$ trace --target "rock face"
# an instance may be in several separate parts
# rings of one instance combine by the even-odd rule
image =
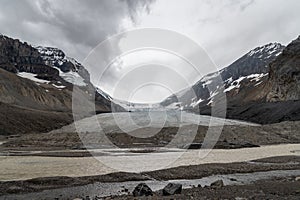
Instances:
[[[150,187],[144,183],[140,183],[140,184],[136,186],[132,193],[133,193],[134,198],[135,197],[148,196],[152,196],[153,194],[153,193]]]
[[[1,124],[0,131],[4,134],[14,134],[34,132],[42,132],[58,128],[73,121],[72,110],[72,93],[74,87],[78,88],[79,94],[85,98],[84,100],[92,102],[90,104],[95,106],[96,113],[111,112],[112,108],[116,111],[123,111],[122,107],[118,106],[104,93],[90,82],[90,77],[88,71],[79,63],[75,60],[66,56],[64,52],[56,48],[44,47],[39,47],[35,48],[27,44],[15,39],[0,35],[0,116]],[[9,110],[11,113],[8,115],[3,113]],[[89,115],[93,113],[85,113]]]
[[[270,65],[269,84],[271,85],[271,89],[267,97],[267,101],[272,102],[286,101],[293,100],[300,100],[300,35],[298,38],[288,45],[286,49],[284,49],[283,53],[273,62]]]
[[[182,190],[182,185],[180,184],[173,183],[169,183],[168,185],[163,188],[163,195],[165,196],[177,194],[181,194]]]

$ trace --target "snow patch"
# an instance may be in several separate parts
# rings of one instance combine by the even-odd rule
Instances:
[[[83,78],[76,72],[71,71],[69,72],[63,73],[65,72],[63,72],[59,74],[64,80],[78,86],[86,86],[87,84],[85,83]]]
[[[258,82],[259,81],[264,77],[268,75],[268,73],[264,73],[266,74],[263,73],[261,74],[253,74],[246,77],[248,79],[250,79],[250,81],[254,81]]]
[[[175,109],[182,108],[181,104],[183,103],[181,102],[175,102],[167,106],[168,109]]]
[[[100,89],[98,88],[96,88],[96,91],[103,97],[108,100],[113,100],[112,97]]]
[[[194,100],[190,105],[191,107],[195,107],[200,104],[200,103],[204,101],[203,99],[199,99],[199,100],[195,102]]]
[[[67,72],[64,72],[59,69],[60,68],[54,67],[52,67],[58,70],[59,72],[59,76],[65,80],[66,81],[73,84],[74,85],[80,86],[84,86],[88,85],[84,82],[85,80],[76,72],[71,71]]]
[[[240,88],[240,85],[241,81],[242,81],[246,78],[248,77],[240,77],[240,78],[232,82],[230,86],[224,90],[224,93],[231,91],[231,90]]]
[[[255,55],[259,57],[257,58],[261,58],[263,56],[260,54],[265,53],[267,54],[270,55],[265,58],[269,58],[274,55],[275,56],[277,56],[281,54],[282,50],[282,45],[278,43],[272,43],[268,44],[264,46],[258,47],[253,50],[252,50],[246,55],[251,56],[255,56]]]
[[[17,76],[31,80],[35,82],[40,83],[48,84],[50,81],[36,78],[37,74],[30,73],[26,72],[20,72],[16,74],[19,75]]]
[[[232,82],[224,91],[224,93],[231,91],[231,90],[240,88],[240,83],[245,79],[247,79],[252,82],[252,81],[259,82],[260,82],[258,85],[258,82],[255,86],[259,85],[260,83],[261,85],[261,79],[269,74],[267,73],[265,73],[260,74],[252,74],[248,76],[244,77],[246,76],[241,77],[238,79]]]
[[[54,84],[51,85],[59,89],[62,89],[66,87],[66,86],[61,85],[61,86]]]

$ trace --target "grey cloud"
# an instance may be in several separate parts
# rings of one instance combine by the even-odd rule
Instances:
[[[136,17],[138,13],[138,12],[145,11],[148,13],[150,12],[150,8],[151,4],[156,0],[141,1],[135,0],[123,0],[121,1],[125,1],[128,7],[131,20],[135,23],[137,23],[137,19]]]
[[[82,61],[89,51],[100,42],[109,36],[116,33],[122,29],[122,20],[127,17],[134,21],[137,16],[140,9],[148,9],[153,0],[146,1],[116,0],[83,0],[24,0],[20,1],[16,0],[3,0],[1,3],[0,12],[2,16],[0,19],[0,32],[7,35],[25,40],[37,45],[51,45],[61,48],[74,57]]]
[[[202,45],[219,68],[224,68],[252,48],[271,42],[278,42],[286,44],[299,35],[300,31],[300,18],[299,14],[300,0],[266,0],[262,1],[252,0],[189,0],[185,1],[163,0],[158,1],[150,0],[53,0],[2,0],[0,10],[0,33],[27,41],[32,44],[53,46],[63,49],[66,53],[82,62],[87,55],[98,43],[115,34],[124,30],[123,23],[125,18],[138,27],[153,27],[169,29],[186,35]],[[111,86],[113,82],[119,78],[119,74],[113,70],[106,73],[102,83],[103,89],[112,90]],[[111,52],[104,52],[101,57],[104,61]],[[93,68],[89,73],[97,75],[97,69]],[[118,45],[112,50],[118,53]],[[168,77],[171,82],[177,81],[171,77]],[[159,72],[152,76],[160,76]],[[148,91],[149,95],[156,92]]]

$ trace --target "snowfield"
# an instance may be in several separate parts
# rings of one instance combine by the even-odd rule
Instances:
[[[37,74],[30,73],[26,72],[20,72],[16,74],[19,75],[17,76],[28,79],[37,83],[49,84],[47,83],[51,82],[46,80],[36,78]]]

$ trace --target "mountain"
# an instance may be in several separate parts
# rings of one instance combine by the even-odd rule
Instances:
[[[111,112],[112,108],[116,111],[125,111],[122,107],[114,103],[109,99],[106,98],[105,93],[100,93],[101,90],[96,88],[90,81],[90,76],[87,70],[78,62],[75,59],[67,57],[64,52],[56,48],[46,47],[33,47],[25,42],[10,38],[0,34],[0,122],[0,134],[15,134],[33,132],[42,132],[58,128],[73,121],[72,108],[72,92],[75,85],[84,96],[90,96],[89,100],[95,100],[95,105],[96,113]]]
[[[227,111],[227,116],[231,118],[248,120],[264,124],[269,123],[274,123],[284,121],[291,121],[300,120],[300,89],[299,91],[300,83],[299,79],[300,67],[300,37],[290,43],[276,59],[269,64],[269,71],[268,75],[261,79],[257,87],[253,82],[249,83],[243,83],[238,93],[229,97],[229,108]]]
[[[276,58],[281,53],[284,48],[284,46],[278,43],[271,43],[264,46],[253,49],[243,56],[227,67],[217,72],[212,73],[207,75],[202,78],[194,85],[190,89],[184,90],[168,98],[160,104],[164,106],[177,106],[184,110],[192,110],[196,108],[196,106],[201,105],[201,107],[205,106],[209,106],[212,102],[212,98],[216,95],[224,92],[227,93],[240,87],[240,81],[252,80],[258,82],[262,78],[266,76],[268,72],[268,64]]]
[[[226,117],[229,118],[245,120],[263,124],[270,123],[274,123],[287,120],[298,120],[299,118],[299,84],[298,80],[299,68],[299,37],[286,47],[277,43],[271,43],[264,46],[253,49],[229,66],[215,73],[212,73],[204,77],[191,88],[193,89],[184,90],[168,98],[160,104],[171,107],[175,105],[183,110],[187,110],[191,112],[199,112],[202,114],[210,115],[215,102],[222,100],[223,97],[226,97],[227,105],[227,110]],[[197,98],[191,98],[194,89]]]

